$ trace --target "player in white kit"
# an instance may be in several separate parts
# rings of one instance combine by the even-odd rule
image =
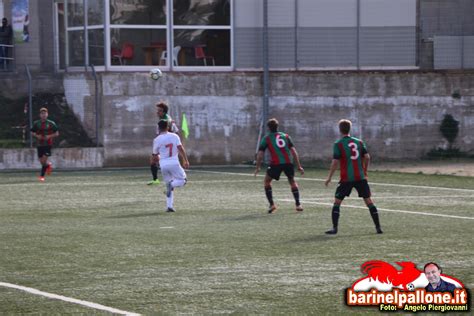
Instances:
[[[173,189],[176,187],[181,187],[185,185],[187,180],[185,171],[183,169],[180,164],[179,158],[178,154],[182,155],[184,168],[189,169],[189,162],[184,148],[178,135],[167,131],[169,122],[165,120],[160,120],[158,124],[160,134],[153,140],[153,155],[156,156],[159,162],[162,175],[166,185],[167,208],[167,212],[175,212],[173,205]]]

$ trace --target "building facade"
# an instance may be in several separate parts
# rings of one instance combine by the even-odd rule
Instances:
[[[15,47],[12,53],[15,65],[28,64],[43,71],[80,70],[86,65],[94,65],[98,70],[117,71],[142,71],[156,65],[166,71],[214,71],[261,70],[266,60],[270,68],[275,70],[366,69],[465,69],[474,68],[474,25],[472,17],[474,2],[469,0],[397,0],[137,0],[0,0],[0,10],[13,23],[15,30]],[[268,39],[268,54],[264,54],[264,38]],[[22,32],[26,27],[28,40]]]

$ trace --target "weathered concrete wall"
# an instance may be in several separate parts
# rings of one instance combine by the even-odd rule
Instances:
[[[13,99],[28,96],[28,77],[23,67],[22,69],[15,73],[4,73],[0,78],[0,95]],[[59,74],[55,75],[48,75],[46,74],[32,73],[32,89],[33,93],[64,93],[63,84],[63,76]]]
[[[63,83],[65,96],[68,104],[76,116],[81,121],[83,126],[89,137],[94,139],[96,134],[96,108],[95,87],[96,83],[90,72],[88,74],[80,73],[72,73],[65,76]],[[96,84],[100,86],[100,82],[98,80]],[[100,112],[99,114],[99,121],[100,119]],[[100,139],[99,143],[101,143]]]
[[[53,153],[49,160],[53,163],[54,168],[99,168],[104,166],[104,148],[53,148]],[[38,169],[40,166],[37,156],[37,152],[35,148],[31,149],[0,149],[0,170],[13,169]]]
[[[377,159],[419,158],[432,148],[445,144],[439,130],[439,125],[444,114],[449,113],[461,122],[459,134],[456,145],[466,151],[474,150],[474,137],[470,132],[474,125],[474,73],[371,73],[341,72],[323,73],[279,72],[271,74],[270,95],[270,115],[280,119],[281,128],[292,136],[304,161],[330,159],[333,141],[338,137],[337,121],[342,118],[350,118],[354,124],[353,134],[362,138],[368,143],[370,152]],[[151,149],[151,142],[155,135],[156,117],[154,104],[163,98],[171,104],[171,115],[180,123],[181,114],[186,113],[191,132],[186,147],[193,163],[238,163],[253,159],[257,141],[262,99],[261,73],[236,73],[167,73],[157,82],[150,80],[147,73],[105,73],[101,75],[102,97],[103,132],[105,151],[105,166],[146,165]],[[90,93],[72,91],[66,85],[65,90],[68,97],[89,99]],[[451,98],[453,91],[460,91],[462,99]]]

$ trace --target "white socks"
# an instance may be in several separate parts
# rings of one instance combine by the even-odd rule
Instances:
[[[170,182],[172,188],[181,187],[185,185],[186,183],[186,179],[175,179]],[[170,196],[166,198],[167,202],[167,208],[173,208],[173,204],[174,200],[173,195],[174,197],[173,191],[171,191]]]

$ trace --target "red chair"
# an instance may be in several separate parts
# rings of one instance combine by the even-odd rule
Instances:
[[[113,49],[112,50],[112,60],[115,59],[119,60],[120,65],[126,64],[127,59],[128,60],[133,60],[134,54],[134,45],[130,43],[123,43],[122,48],[121,50]]]
[[[200,59],[202,59],[205,66],[207,66],[207,60],[209,59],[213,60],[212,61],[213,66],[215,66],[215,61],[213,56],[207,55],[205,54],[204,47],[205,47],[204,45],[194,46],[195,56],[195,58],[199,60]]]

